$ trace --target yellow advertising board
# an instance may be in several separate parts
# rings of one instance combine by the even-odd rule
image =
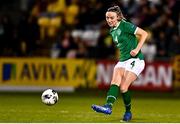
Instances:
[[[84,87],[88,85],[89,86],[94,87],[95,85],[96,65],[94,60],[76,59],[60,59],[38,58],[2,58],[4,59],[0,59],[0,86],[4,86],[2,85],[9,86],[51,86],[76,87],[80,86]]]

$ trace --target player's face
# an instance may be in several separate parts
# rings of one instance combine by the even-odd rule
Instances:
[[[106,20],[109,26],[111,27],[115,27],[117,25],[118,21],[118,17],[116,12],[106,12]]]

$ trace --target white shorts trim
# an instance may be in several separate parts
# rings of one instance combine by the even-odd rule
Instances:
[[[144,60],[140,60],[139,58],[132,58],[130,59],[129,59],[125,61],[121,62],[119,61],[115,66],[115,68],[123,68],[128,71],[132,72],[138,76],[139,76],[139,75],[143,70],[145,66],[145,64]]]

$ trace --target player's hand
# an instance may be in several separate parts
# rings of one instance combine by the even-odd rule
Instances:
[[[139,50],[135,49],[132,49],[134,50],[131,50],[130,54],[132,54],[130,55],[134,57],[138,54]]]

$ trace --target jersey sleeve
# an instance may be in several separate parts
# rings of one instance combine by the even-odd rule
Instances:
[[[126,22],[124,26],[125,33],[126,32],[131,34],[135,34],[137,29],[137,26],[129,22]]]

